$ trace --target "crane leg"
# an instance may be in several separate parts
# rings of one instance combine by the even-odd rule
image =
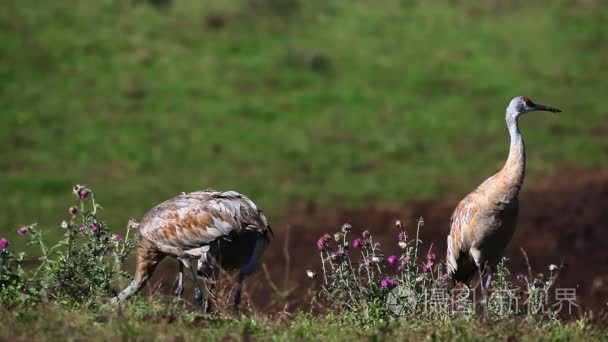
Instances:
[[[220,270],[218,267],[212,266],[211,275],[205,277],[205,281],[207,293],[207,296],[203,307],[203,311],[210,314],[215,312],[215,301],[214,290],[217,282],[219,278],[219,274]]]
[[[486,285],[484,281],[484,272],[483,267],[479,267],[480,288],[481,288],[482,295],[484,299],[483,318],[484,321],[488,319],[489,303],[488,293],[487,290]]]
[[[487,292],[489,292],[491,282],[493,275],[493,267],[488,265],[486,265],[484,269],[484,271],[486,274],[486,280],[485,287]]]
[[[239,271],[237,278],[237,281],[236,286],[234,290],[233,297],[233,306],[232,308],[235,315],[238,315],[239,311],[239,307],[241,299],[241,295],[243,282],[245,276],[243,272]]]
[[[178,259],[178,270],[177,287],[175,293],[179,300],[182,300],[183,298],[184,289],[183,284],[183,270],[184,266],[182,261]]]
[[[157,265],[165,256],[163,252],[158,250],[146,240],[141,240],[138,248],[136,258],[136,268],[134,278],[128,287],[122,291],[115,297],[111,299],[110,304],[117,304],[124,301],[141,290],[153,273]]]
[[[198,260],[197,272],[198,276],[203,277],[204,281],[203,283],[205,287],[206,293],[206,298],[203,304],[202,310],[207,313],[215,313],[215,300],[214,291],[216,284],[219,279],[220,267],[213,256],[209,254],[205,253]]]
[[[190,259],[190,265],[189,269],[191,277],[192,282],[194,286],[196,304],[197,303],[202,309],[203,305],[203,292],[199,282],[198,281],[196,273],[196,262],[198,262],[194,259]]]

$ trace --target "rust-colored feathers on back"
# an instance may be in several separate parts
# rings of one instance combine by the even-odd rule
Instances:
[[[209,190],[183,194],[166,201],[150,210],[143,219],[139,229],[141,236],[155,243],[184,249],[195,248],[205,245],[219,238],[229,236],[233,230],[251,230],[260,232],[269,239],[272,232],[267,219],[262,212],[250,199],[243,195],[233,191],[223,192]]]

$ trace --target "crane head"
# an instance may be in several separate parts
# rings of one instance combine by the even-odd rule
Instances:
[[[537,111],[545,111],[557,113],[562,111],[560,109],[554,108],[533,102],[529,97],[525,96],[519,96],[512,99],[507,109],[507,114],[517,116],[530,112]]]

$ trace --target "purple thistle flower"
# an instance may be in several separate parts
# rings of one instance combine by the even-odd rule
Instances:
[[[338,256],[336,252],[332,252],[330,255],[331,260],[336,261],[338,260]]]
[[[10,241],[5,238],[0,238],[0,250],[5,250],[9,247]]]
[[[91,191],[85,188],[81,188],[78,193],[78,197],[82,200],[86,200],[88,197]]]
[[[330,256],[333,261],[337,261],[341,259],[347,254],[347,250],[342,246],[339,246],[337,250],[338,251],[332,252]]]
[[[92,224],[91,228],[91,232],[94,234],[96,234],[98,232],[99,228],[97,224]]]
[[[72,190],[73,190],[73,192],[79,199],[84,200],[89,197],[90,192],[91,191],[84,186],[82,185],[75,185]]]
[[[400,273],[402,273],[405,269],[404,265],[402,264],[400,264],[397,268],[397,272]]]
[[[358,238],[354,240],[352,246],[355,248],[360,248],[361,246],[361,239]]]
[[[401,231],[400,233],[399,231],[398,237],[398,241],[401,242],[405,242],[407,239],[407,235],[405,231]]]
[[[398,260],[398,258],[394,255],[392,255],[387,258],[387,264],[392,266],[396,264]]]
[[[432,265],[436,259],[436,254],[433,252],[429,252],[427,255],[427,259]]]
[[[318,239],[317,244],[317,249],[318,247],[319,251],[322,251],[326,249],[328,244],[331,239],[331,237],[329,234],[325,234]]]
[[[28,232],[28,228],[24,226],[25,227],[20,227],[17,231],[17,233],[21,236],[25,236]]]
[[[396,285],[394,281],[388,278],[383,278],[380,280],[380,284],[381,288],[385,288],[389,289],[395,287]]]
[[[423,264],[422,270],[423,268],[423,272],[427,273],[427,272],[431,271],[432,267],[433,267],[433,263],[431,261],[427,262],[429,263]]]
[[[112,239],[114,241],[118,242],[122,240],[121,236],[117,234],[113,234]]]

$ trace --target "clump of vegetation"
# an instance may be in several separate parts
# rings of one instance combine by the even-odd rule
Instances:
[[[374,241],[372,234],[366,230],[361,236],[349,241],[351,226],[347,224],[332,236],[328,234],[321,236],[317,242],[323,273],[323,282],[320,294],[321,299],[333,309],[344,313],[351,318],[370,322],[389,317],[424,317],[435,320],[447,320],[457,317],[468,319],[474,316],[485,299],[476,294],[475,288],[452,283],[431,247],[426,251],[421,250],[420,230],[424,222],[421,218],[417,225],[415,235],[412,239],[400,221],[396,223],[396,241],[401,252],[397,255],[386,255],[382,250],[380,243]],[[555,283],[557,266],[553,265],[549,266],[550,275],[546,278],[544,274],[533,276],[531,270],[528,276],[517,275],[518,284],[513,283],[504,258],[496,272],[488,305],[491,318],[504,319],[522,316],[528,319],[557,319],[557,312],[549,309],[549,293]],[[314,272],[309,271],[309,276],[315,276]]]
[[[55,305],[46,306],[43,311],[38,308],[26,308],[14,313],[0,311],[0,340],[25,340],[29,341],[48,340],[205,340],[213,341],[242,340],[284,341],[317,340],[342,341],[355,340],[413,340],[417,341],[430,340],[448,341],[473,340],[574,341],[578,340],[593,341],[605,341],[608,328],[605,324],[584,319],[567,323],[552,321],[545,324],[520,324],[520,320],[502,320],[487,324],[481,324],[477,321],[458,318],[447,321],[426,320],[417,318],[376,322],[376,324],[364,326],[354,323],[345,323],[340,316],[332,315],[315,316],[303,313],[295,314],[256,315],[240,319],[214,319],[186,310],[182,306],[149,298],[138,297],[123,306],[123,310],[110,310],[96,313],[81,307],[70,311]]]
[[[68,207],[69,218],[61,222],[60,228],[63,232],[63,238],[50,247],[44,237],[44,231],[37,228],[35,224],[19,228],[17,232],[22,238],[29,238],[29,244],[37,246],[41,254],[38,265],[32,268],[23,267],[25,253],[16,254],[11,250],[7,239],[0,239],[0,301],[4,307],[13,307],[17,305],[33,305],[38,303],[51,301],[69,305],[78,305],[95,306],[101,299],[114,294],[112,283],[121,277],[128,277],[127,273],[122,270],[122,266],[135,244],[135,234],[130,234],[133,224],[129,223],[124,238],[118,234],[111,234],[106,223],[98,215],[98,211],[101,207],[95,200],[93,192],[85,186],[77,185],[72,189],[81,204]]]
[[[606,335],[606,326],[583,319],[569,323],[558,321],[555,315],[547,311],[548,295],[557,275],[557,266],[551,264],[549,276],[518,275],[514,283],[503,260],[496,275],[490,305],[491,317],[498,318],[492,325],[480,324],[471,318],[475,316],[476,302],[473,293],[467,287],[451,288],[443,268],[432,249],[422,250],[419,233],[424,221],[419,221],[413,239],[400,223],[396,224],[396,242],[401,252],[397,255],[386,255],[368,230],[352,240],[351,225],[345,225],[333,235],[325,234],[317,242],[323,268],[323,285],[319,295],[333,310],[325,315],[316,316],[302,312],[295,314],[281,312],[268,316],[257,313],[248,318],[230,319],[212,317],[190,310],[180,303],[164,301],[157,298],[136,298],[123,306],[122,310],[93,310],[101,300],[113,294],[113,282],[127,275],[122,270],[123,263],[135,245],[134,223],[129,224],[124,237],[110,233],[106,224],[98,215],[100,206],[96,203],[92,192],[84,186],[75,186],[74,192],[80,202],[78,206],[69,207],[69,218],[61,223],[63,238],[49,248],[43,231],[32,225],[19,228],[18,234],[41,249],[40,263],[34,267],[25,267],[25,254],[14,252],[8,239],[0,238],[0,339],[44,340],[48,336],[82,339],[139,339],[148,338],[199,339],[203,337],[215,340],[256,338],[283,340],[323,338],[335,340],[356,339],[422,339],[431,336],[435,339],[495,339],[511,336],[533,340],[541,338],[563,340],[581,339],[600,340]],[[520,315],[512,298],[518,298],[530,308],[525,314]],[[548,318],[542,324],[520,324],[521,320]],[[312,278],[315,272],[307,271]],[[514,296],[503,297],[508,292]]]

